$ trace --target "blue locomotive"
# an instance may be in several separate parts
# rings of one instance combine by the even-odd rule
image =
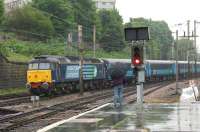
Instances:
[[[79,71],[80,67],[79,66],[79,61],[80,63],[79,57],[67,56],[66,57],[62,56],[55,56],[43,55],[34,58],[33,60],[29,62],[29,67],[27,73],[27,82],[26,86],[32,94],[36,95],[56,93],[71,92],[79,90],[79,78],[80,74]],[[112,80],[110,76],[109,70],[112,69],[115,64],[123,65],[126,74],[125,77],[126,82],[132,82],[135,78],[135,74],[134,69],[131,68],[131,60],[127,59],[104,59],[88,58],[84,58],[83,72],[84,88],[87,90],[94,89],[109,88],[112,84]],[[174,79],[176,71],[176,66],[175,61],[145,60],[145,76],[147,81]],[[181,78],[186,77],[188,70],[188,63],[185,61],[180,61],[178,65],[179,69],[179,74]],[[189,65],[192,73],[196,72],[195,71],[194,62]],[[197,66],[197,72],[200,76],[200,64],[198,61]]]
[[[29,62],[29,68],[27,72],[27,83],[26,87],[29,89],[32,94],[34,94],[38,95],[43,93],[47,94],[51,94],[53,92],[57,93],[64,92],[68,92],[75,91],[79,86],[79,58],[70,56],[66,57],[58,56],[52,56],[42,55],[44,56],[35,57],[35,59]],[[84,87],[88,89],[93,88],[99,88],[103,87],[105,79],[105,67],[103,61],[99,59],[85,58],[84,60],[83,71]]]

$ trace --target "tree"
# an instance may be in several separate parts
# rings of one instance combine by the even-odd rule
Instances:
[[[195,46],[193,45],[193,41],[192,40],[184,39],[180,39],[182,40],[178,40],[177,45],[178,43],[177,47],[178,45],[178,60],[187,60],[188,51],[190,51],[190,55],[192,52],[194,55],[195,51]]]
[[[95,4],[92,0],[70,0],[72,4],[74,10],[75,22],[83,26],[83,31],[84,41],[92,41],[92,29],[94,24],[96,27],[97,35],[96,35],[98,40],[99,39],[101,32],[101,27],[100,20],[98,16],[97,11]]]
[[[42,11],[45,15],[50,16],[50,18],[52,22],[54,27],[57,34],[57,35],[60,34],[64,36],[66,35],[66,33],[70,31],[74,25],[74,10],[69,0],[33,0],[33,6],[38,9]]]
[[[170,30],[166,22],[164,21],[152,21],[151,19],[137,18],[131,18],[129,22],[124,25],[127,27],[137,27],[148,26],[150,29],[150,35],[151,39],[147,46],[147,58],[150,59],[160,59],[164,60],[171,59],[171,53],[173,38]]]
[[[19,8],[10,12],[5,21],[6,30],[10,31],[15,32],[19,35],[21,35],[29,38],[34,37],[32,38],[46,39],[52,36],[54,31],[54,29],[49,17],[47,17],[40,11],[35,9],[28,5],[21,8]]]
[[[123,22],[122,18],[117,10],[102,10],[100,11],[99,12],[99,16],[101,21],[102,29],[102,34],[100,40],[101,46],[104,50],[109,52],[112,51],[118,51],[122,50],[125,46],[124,39],[123,26]]]
[[[2,22],[4,13],[4,0],[0,0],[0,24]]]

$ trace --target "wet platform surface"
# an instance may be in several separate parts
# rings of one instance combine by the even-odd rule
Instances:
[[[142,109],[137,107],[135,104],[129,105],[122,108],[116,109],[111,105],[109,105],[96,111],[91,112],[81,116],[77,118],[66,122],[48,131],[49,132],[119,132],[117,131],[123,132],[142,131],[140,130],[153,131],[200,131],[200,103],[196,102],[197,103],[177,104],[144,104],[144,107]]]

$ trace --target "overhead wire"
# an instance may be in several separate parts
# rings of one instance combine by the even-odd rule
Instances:
[[[59,19],[57,20],[61,20],[61,21],[66,23],[69,24],[69,23],[64,20],[64,19],[57,16],[49,12],[43,10],[33,6],[32,7],[40,11],[53,17]],[[93,22],[88,20],[90,19],[85,19],[90,17],[84,14],[80,14],[84,17],[81,17],[87,21],[92,23]],[[71,24],[73,25],[79,25],[79,23],[75,22],[73,23]],[[91,29],[93,29],[91,27],[85,25],[83,26]],[[70,6],[67,7],[73,9],[75,8],[71,6]],[[79,8],[79,10],[83,10],[81,9]]]
[[[36,36],[44,37],[47,38],[51,38],[45,34],[32,32],[26,30],[20,29],[11,28],[7,28],[5,29],[1,29],[1,31],[8,31],[17,32],[29,34]]]

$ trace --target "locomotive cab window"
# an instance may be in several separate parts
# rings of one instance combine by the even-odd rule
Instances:
[[[39,63],[39,69],[50,69],[50,63]]]
[[[29,64],[29,69],[35,70],[40,69],[41,70],[50,69],[54,67],[53,64],[47,63],[31,63],[33,64]]]
[[[29,64],[29,69],[33,69],[31,70],[35,69],[38,69],[38,65],[40,64],[37,63],[33,63]]]

